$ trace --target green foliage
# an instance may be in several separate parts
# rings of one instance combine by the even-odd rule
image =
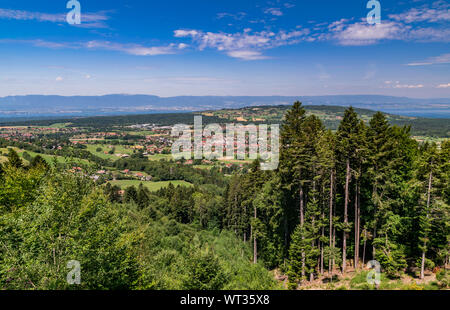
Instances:
[[[49,165],[44,158],[39,155],[37,155],[31,160],[30,165],[30,167],[33,167],[42,166],[45,170],[49,169],[50,166]]]
[[[438,285],[443,288],[446,288],[450,287],[450,272],[447,270],[444,269],[437,272],[439,273],[436,274],[436,278],[438,281]]]
[[[15,168],[19,168],[23,167],[23,163],[21,159],[17,153],[13,148],[9,148],[9,152],[7,157],[8,159],[8,165]]]
[[[112,204],[109,197],[96,187],[91,180],[81,175],[68,172],[62,173],[51,170],[48,174],[44,175],[40,165],[28,170],[8,166],[2,177],[8,186],[0,188],[1,197],[9,197],[2,200],[2,212],[0,216],[0,287],[6,289],[215,289],[268,289],[277,287],[269,272],[260,264],[250,264],[250,249],[230,232],[214,230],[205,230],[195,225],[183,225],[162,214],[172,210],[163,208],[165,199],[157,196],[148,196],[142,201],[142,195],[150,195],[142,187],[137,190],[137,200],[130,204]],[[78,260],[81,265],[81,285],[70,285],[65,281],[68,270],[65,265],[71,260]],[[210,199],[199,196],[197,204],[210,204]],[[20,182],[12,182],[12,178],[24,180]],[[19,196],[25,192],[30,194],[26,196]],[[178,190],[171,188],[172,194]],[[33,181],[37,176],[39,181]]]
[[[142,232],[145,237],[141,240],[140,261],[141,269],[139,278],[135,283],[135,288],[140,289],[246,289],[270,289],[277,288],[276,282],[265,268],[259,264],[254,265],[250,263],[251,252],[248,246],[236,239],[233,233],[225,231],[221,232],[217,230],[201,230],[199,226],[180,224],[163,216],[161,219],[144,226]]]
[[[226,276],[221,266],[217,257],[206,249],[206,251],[194,251],[187,260],[188,268],[187,276],[184,281],[183,286],[185,289],[194,290],[217,290],[222,289],[227,282]]]
[[[4,246],[3,259],[1,263],[0,286],[9,289],[27,288],[34,289],[67,289],[74,288],[97,289],[129,289],[133,280],[136,276],[137,267],[135,259],[130,256],[132,243],[127,240],[125,223],[118,209],[111,208],[102,192],[93,188],[92,183],[84,178],[69,174],[53,174],[46,179],[33,203],[20,209],[4,214],[0,219],[1,242]],[[71,260],[80,261],[82,268],[82,280],[79,287],[71,287],[66,281],[67,270],[66,265]]]
[[[8,164],[4,166],[0,181],[2,185],[0,189],[0,215],[6,212],[10,212],[30,205],[36,197],[38,193],[40,184],[45,172],[43,166],[34,167],[28,170],[21,168],[17,168],[13,165]]]

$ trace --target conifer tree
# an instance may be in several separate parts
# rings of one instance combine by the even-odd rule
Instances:
[[[389,125],[383,113],[377,112],[370,121],[367,133],[368,157],[368,168],[367,175],[372,185],[372,190],[371,201],[373,205],[372,221],[373,231],[373,237],[376,238],[377,224],[377,219],[380,206],[380,201],[381,199],[380,188],[384,185],[387,175],[386,171],[389,158],[388,146],[389,148]],[[375,258],[375,245],[373,245],[372,252],[372,257]]]
[[[45,168],[48,169],[49,167],[49,165],[42,156],[38,155],[36,155],[32,160],[30,164],[31,167],[35,167],[39,165],[41,165]]]
[[[335,245],[333,241],[335,239],[334,234],[335,230],[333,222],[334,218],[334,210],[335,186],[336,164],[336,159],[335,155],[336,149],[336,142],[334,134],[329,130],[323,132],[318,141],[317,149],[318,153],[318,163],[322,180],[321,181],[323,187],[326,188],[323,192],[323,203],[328,205],[327,216],[328,214],[328,240],[323,239],[322,253],[325,247],[324,244],[328,241],[327,255],[328,257],[328,266],[329,274],[331,274],[333,269],[333,261],[335,249]]]
[[[442,224],[442,220],[448,219],[448,205],[445,200],[445,195],[444,188],[448,188],[448,169],[449,163],[444,161],[448,158],[447,147],[444,143],[440,152],[436,143],[430,144],[426,143],[421,149],[421,155],[418,159],[417,175],[418,187],[420,195],[419,206],[417,212],[419,227],[419,248],[421,252],[420,265],[420,278],[423,279],[425,271],[426,265],[430,265],[431,260],[427,256],[432,247],[435,253],[439,253],[439,249],[433,248],[435,244],[434,240],[439,239],[443,240],[448,239],[448,225]]]
[[[342,271],[344,274],[346,270],[347,240],[350,229],[348,218],[348,214],[350,195],[351,165],[356,156],[357,148],[358,150],[359,132],[359,126],[360,124],[356,113],[352,107],[350,107],[345,111],[343,119],[340,124],[337,133],[338,145],[337,152],[341,162],[345,164],[345,176],[344,199],[343,229],[342,250]]]
[[[19,168],[23,167],[23,163],[21,159],[15,150],[11,148],[9,148],[9,152],[7,157],[8,159],[8,164],[13,167],[18,168]]]
[[[302,125],[305,119],[305,111],[301,103],[297,101],[290,110],[287,111],[281,130],[281,150],[279,171],[284,188],[285,200],[283,213],[285,240],[285,248],[288,248],[289,236],[292,231],[291,227],[296,227],[297,224],[301,224],[298,230],[302,230],[304,223],[304,210],[305,200],[304,185],[305,163],[304,165],[305,155],[303,154],[304,148],[304,136],[302,132]],[[305,253],[302,251],[302,275],[305,276]],[[297,217],[297,221],[293,220]],[[298,209],[295,206],[297,203]]]
[[[124,197],[125,202],[137,202],[137,191],[135,186],[131,186],[127,188],[126,188],[125,192]]]
[[[383,147],[379,165],[382,163],[384,167],[378,166],[379,170],[376,199],[375,226],[373,241],[373,245],[377,250],[375,253],[375,259],[379,261],[387,274],[392,276],[396,275],[406,267],[406,248],[404,238],[406,232],[404,227],[408,220],[406,216],[410,201],[409,202],[410,191],[404,189],[408,189],[408,184],[413,177],[413,164],[416,156],[414,151],[417,147],[417,143],[410,137],[410,129],[406,127],[401,128],[394,126],[388,129],[389,136],[386,143]]]

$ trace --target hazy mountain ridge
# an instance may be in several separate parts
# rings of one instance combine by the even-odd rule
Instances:
[[[40,95],[12,96],[0,98],[0,117],[28,117],[51,116],[79,116],[112,115],[136,113],[155,113],[211,110],[229,108],[239,108],[249,106],[276,105],[288,105],[298,100],[307,105],[317,105],[352,106],[359,108],[382,111],[388,113],[411,116],[450,118],[450,98],[432,99],[421,99],[376,95],[342,95],[320,96],[191,96],[161,97],[150,95],[135,95],[113,94],[101,96],[55,96]]]

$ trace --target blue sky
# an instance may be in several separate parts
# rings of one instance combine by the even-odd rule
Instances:
[[[305,1],[285,0],[262,1],[250,0],[183,0],[145,1],[81,0],[81,25],[70,25],[66,22],[67,0],[2,0],[0,4],[0,96],[35,94],[82,95],[98,95],[115,93],[148,94],[163,96],[192,95],[291,95],[378,94],[420,98],[433,97],[450,97],[450,1],[395,1],[381,0],[381,25],[369,25],[366,20],[367,13],[366,0],[309,0]]]

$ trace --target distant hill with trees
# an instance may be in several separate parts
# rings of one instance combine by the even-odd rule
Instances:
[[[34,125],[39,126],[50,126],[56,123],[65,123],[70,122],[72,127],[88,127],[100,129],[105,129],[117,126],[126,126],[136,124],[157,124],[163,126],[169,126],[180,123],[185,124],[193,124],[193,115],[198,114],[203,115],[203,123],[281,123],[287,110],[291,108],[291,105],[278,105],[274,106],[254,106],[235,109],[206,110],[202,112],[166,113],[138,114],[133,114],[113,116],[79,117],[75,118],[36,120],[28,120],[0,122],[0,125],[5,125],[28,126]],[[431,118],[411,117],[385,113],[388,122],[393,125],[404,126],[411,126],[411,134],[418,136],[425,136],[442,138],[446,138],[450,137],[450,120],[445,118]],[[318,105],[305,105],[304,107],[307,113],[316,115],[321,119],[326,128],[336,130],[344,114],[346,107],[340,106]],[[356,113],[366,122],[377,112],[373,110],[360,108],[354,108]],[[236,119],[241,116],[246,121]]]

